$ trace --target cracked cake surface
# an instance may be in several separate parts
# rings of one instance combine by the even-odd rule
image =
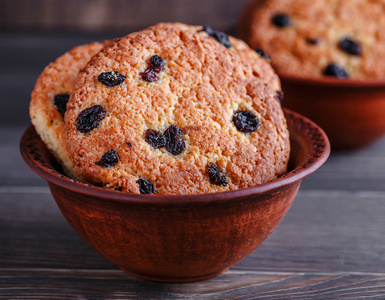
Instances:
[[[66,141],[70,153],[85,179],[94,184],[122,191],[149,194],[195,194],[216,192],[248,187],[270,181],[285,173],[290,152],[289,137],[285,118],[277,95],[280,91],[279,79],[265,60],[239,40],[224,36],[220,33],[210,35],[199,26],[189,26],[177,23],[162,23],[111,42],[106,46],[81,70],[67,106],[65,117]],[[115,81],[112,86],[100,80],[99,76],[104,73],[113,74],[100,76]]]

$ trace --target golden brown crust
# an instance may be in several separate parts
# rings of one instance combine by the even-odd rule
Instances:
[[[272,63],[278,73],[306,77],[321,77],[327,65],[334,63],[340,66],[353,78],[385,78],[385,63],[383,59],[385,52],[385,14],[385,0],[267,0],[255,0],[250,3],[242,17],[240,29],[242,36],[251,47],[255,48],[260,47],[273,57]],[[362,54],[358,56],[350,55],[340,49],[339,43],[345,37],[356,41],[362,46]],[[271,21],[273,16],[278,13],[283,13],[290,17],[291,25],[283,29],[273,25]],[[319,43],[315,45],[307,43],[306,39],[319,39]]]
[[[70,94],[73,89],[75,81],[80,69],[85,66],[89,59],[103,47],[103,44],[95,42],[87,45],[77,46],[63,55],[47,66],[38,78],[31,96],[30,109],[30,114],[31,120],[36,130],[48,148],[63,167],[66,174],[78,180],[82,180],[82,175],[76,167],[71,156],[66,149],[66,144],[64,140],[65,135],[64,130],[64,119],[54,104],[54,96],[61,94]]]
[[[231,49],[236,51],[240,56],[244,63],[249,63],[251,68],[253,69],[254,74],[258,77],[263,78],[273,89],[277,91],[281,91],[281,86],[279,78],[270,64],[270,60],[261,59],[260,55],[256,51],[252,49],[244,42],[236,38],[230,37],[229,39],[233,46]]]
[[[88,181],[112,188],[120,188],[130,192],[139,193],[138,178],[146,178],[154,184],[157,194],[194,194],[215,192],[247,187],[269,181],[286,172],[289,155],[289,137],[284,116],[279,102],[275,99],[276,91],[255,71],[250,62],[243,61],[236,49],[228,49],[201,31],[201,27],[191,27],[181,24],[160,24],[117,40],[104,48],[93,58],[79,75],[76,86],[68,104],[65,118],[68,149]],[[146,128],[164,132],[171,124],[181,128],[186,142],[186,149],[179,155],[172,155],[163,148],[154,150],[144,139]],[[106,110],[106,116],[95,129],[87,133],[82,133],[76,129],[79,113],[95,105],[102,105]],[[259,117],[262,126],[252,133],[243,133],[236,129],[232,121],[233,113],[238,110],[249,110]],[[165,60],[165,69],[159,73],[159,80],[151,83],[142,80],[140,73],[147,68],[150,57],[156,54]],[[125,82],[121,86],[109,87],[98,81],[99,73],[116,71],[125,76]],[[210,181],[207,169],[208,163],[215,163],[226,175],[228,182],[227,186],[217,186]],[[100,161],[103,154],[115,149],[120,161],[112,167],[104,167],[95,163]],[[257,56],[262,65],[267,63]]]

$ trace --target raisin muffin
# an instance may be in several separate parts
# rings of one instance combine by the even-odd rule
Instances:
[[[214,31],[210,28],[177,24],[163,23],[114,41],[102,49],[80,72],[73,92],[68,103],[65,118],[66,138],[68,149],[86,180],[94,184],[128,192],[147,194],[197,194],[224,191],[247,187],[273,180],[286,172],[290,149],[289,138],[286,122],[277,94],[277,88],[264,79],[265,70],[270,70],[263,58],[257,55],[252,58],[257,59],[262,67],[257,70],[232,45],[235,40],[220,32]]]
[[[385,62],[383,58],[385,54],[385,0],[256,0],[249,3],[241,20],[241,35],[251,47],[262,49],[273,58],[272,62],[278,73],[303,77],[311,77],[332,76],[340,78],[385,78]]]
[[[81,174],[77,169],[70,154],[67,151],[66,144],[64,141],[64,115],[69,96],[73,89],[75,81],[80,69],[85,66],[92,56],[98,52],[103,47],[102,43],[95,42],[87,45],[78,46],[74,48],[60,57],[54,62],[48,65],[41,74],[37,81],[31,96],[30,109],[30,115],[32,123],[43,141],[48,148],[62,166],[66,174],[75,179],[82,180]]]

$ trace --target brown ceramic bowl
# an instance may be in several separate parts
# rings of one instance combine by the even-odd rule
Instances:
[[[385,135],[385,80],[357,80],[330,78],[307,79],[280,74],[280,78],[282,83],[282,88],[285,94],[283,106],[300,113],[311,119],[323,128],[328,136],[333,150],[350,150],[362,148],[367,146],[379,139]]]
[[[312,122],[296,113],[285,110],[291,136],[292,155],[290,161],[290,171],[280,178],[268,183],[253,187],[234,191],[211,194],[180,196],[164,196],[132,194],[104,189],[75,181],[58,172],[55,161],[31,126],[25,132],[21,140],[20,146],[22,157],[31,169],[46,180],[57,203],[64,216],[80,236],[102,255],[126,272],[140,277],[158,281],[177,282],[195,281],[215,276],[247,256],[263,243],[281,221],[292,203],[303,178],[311,174],[325,162],[330,152],[329,142],[324,132]]]

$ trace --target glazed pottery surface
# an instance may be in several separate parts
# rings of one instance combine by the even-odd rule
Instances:
[[[362,148],[367,146],[379,139],[385,135],[385,80],[356,80],[329,78],[306,79],[280,74],[284,96],[283,106],[300,113],[311,119],[324,129],[330,140],[332,149],[341,150],[350,150]]]
[[[131,194],[97,187],[75,181],[60,173],[57,164],[31,125],[25,132],[21,140],[20,147],[23,158],[29,167],[48,182],[51,192],[64,216],[80,236],[96,250],[123,270],[137,276],[153,280],[172,282],[184,282],[205,279],[219,274],[251,253],[273,232],[285,215],[293,201],[302,179],[312,173],[326,161],[330,151],[328,139],[322,130],[312,122],[296,113],[285,110],[291,137],[292,152],[290,160],[289,173],[271,182],[257,186],[228,192],[200,195],[166,196]]]

